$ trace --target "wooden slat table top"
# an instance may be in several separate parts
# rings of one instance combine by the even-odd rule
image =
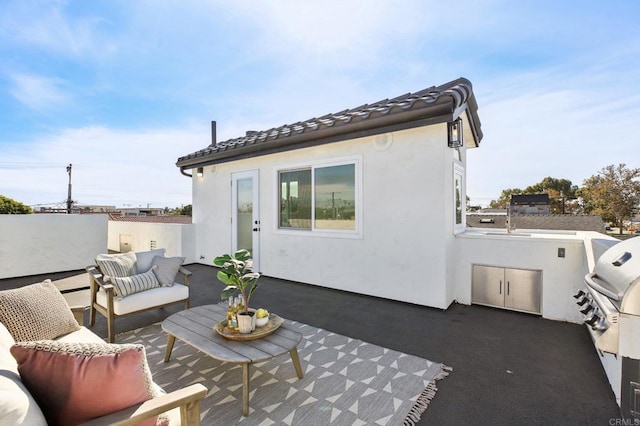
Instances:
[[[251,363],[263,361],[288,352],[297,346],[303,336],[299,333],[289,328],[286,321],[276,330],[271,334],[262,338],[248,341],[236,341],[225,338],[217,333],[212,327],[226,318],[226,307],[221,304],[201,306],[181,311],[168,317],[162,324],[163,330],[215,359],[226,362],[243,363]]]

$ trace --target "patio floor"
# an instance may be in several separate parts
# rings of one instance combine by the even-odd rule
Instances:
[[[445,311],[266,277],[261,277],[261,286],[252,299],[253,307],[263,306],[284,317],[434,361],[441,362],[453,368],[453,372],[443,381],[438,382],[438,391],[419,424],[455,425],[468,424],[514,425],[605,425],[616,424],[619,412],[614,396],[586,329],[580,325],[546,320],[536,316],[484,307],[454,304]],[[216,269],[207,265],[193,264],[186,267],[192,271],[191,305],[196,306],[219,302],[222,286],[215,277]],[[116,334],[154,323],[181,309],[175,306],[116,320]],[[49,278],[56,280],[85,272],[84,270],[0,280],[0,290],[19,287]],[[106,337],[106,322],[99,314],[93,331]],[[85,325],[88,321],[88,311],[85,315]]]

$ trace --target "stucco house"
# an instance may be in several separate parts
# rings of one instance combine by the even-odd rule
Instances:
[[[463,77],[442,85],[263,131],[252,131],[238,138],[216,142],[214,121],[212,125],[213,142],[205,148],[179,158],[176,164],[193,181],[193,219],[196,237],[195,255],[201,263],[210,264],[215,256],[245,247],[253,253],[256,269],[269,276],[445,309],[454,301],[453,283],[456,266],[455,235],[465,230],[466,168],[467,150],[478,147],[483,137],[471,82]]]

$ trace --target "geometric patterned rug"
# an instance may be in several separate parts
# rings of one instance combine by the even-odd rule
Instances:
[[[447,376],[452,368],[425,359],[395,351],[297,322],[284,320],[303,335],[298,350],[304,375],[303,379],[298,379],[288,353],[264,362],[250,365],[250,411],[247,417],[241,416],[242,404],[241,368],[237,365],[217,361],[176,339],[169,363],[163,363],[167,338],[159,323],[119,335],[117,343],[141,343],[145,345],[148,362],[155,382],[169,392],[194,383],[201,383],[208,388],[208,394],[201,402],[201,419],[203,425],[384,425],[415,424],[437,391],[435,382]]]

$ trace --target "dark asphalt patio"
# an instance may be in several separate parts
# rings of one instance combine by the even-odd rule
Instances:
[[[260,286],[252,300],[253,307],[263,306],[283,317],[445,364],[453,368],[453,372],[438,384],[438,391],[419,424],[448,425],[607,425],[622,424],[615,398],[585,326],[548,320],[527,314],[478,306],[452,304],[446,311],[262,276]],[[222,286],[216,279],[216,269],[211,266],[193,264],[185,266],[194,273],[191,280],[191,306],[219,303]],[[173,306],[116,320],[116,333],[139,328],[162,320],[183,307]],[[49,278],[54,280],[85,272],[82,270],[0,280],[0,290],[19,287]],[[106,336],[106,321],[99,314],[92,330],[102,336]],[[88,310],[84,320],[88,324]]]

